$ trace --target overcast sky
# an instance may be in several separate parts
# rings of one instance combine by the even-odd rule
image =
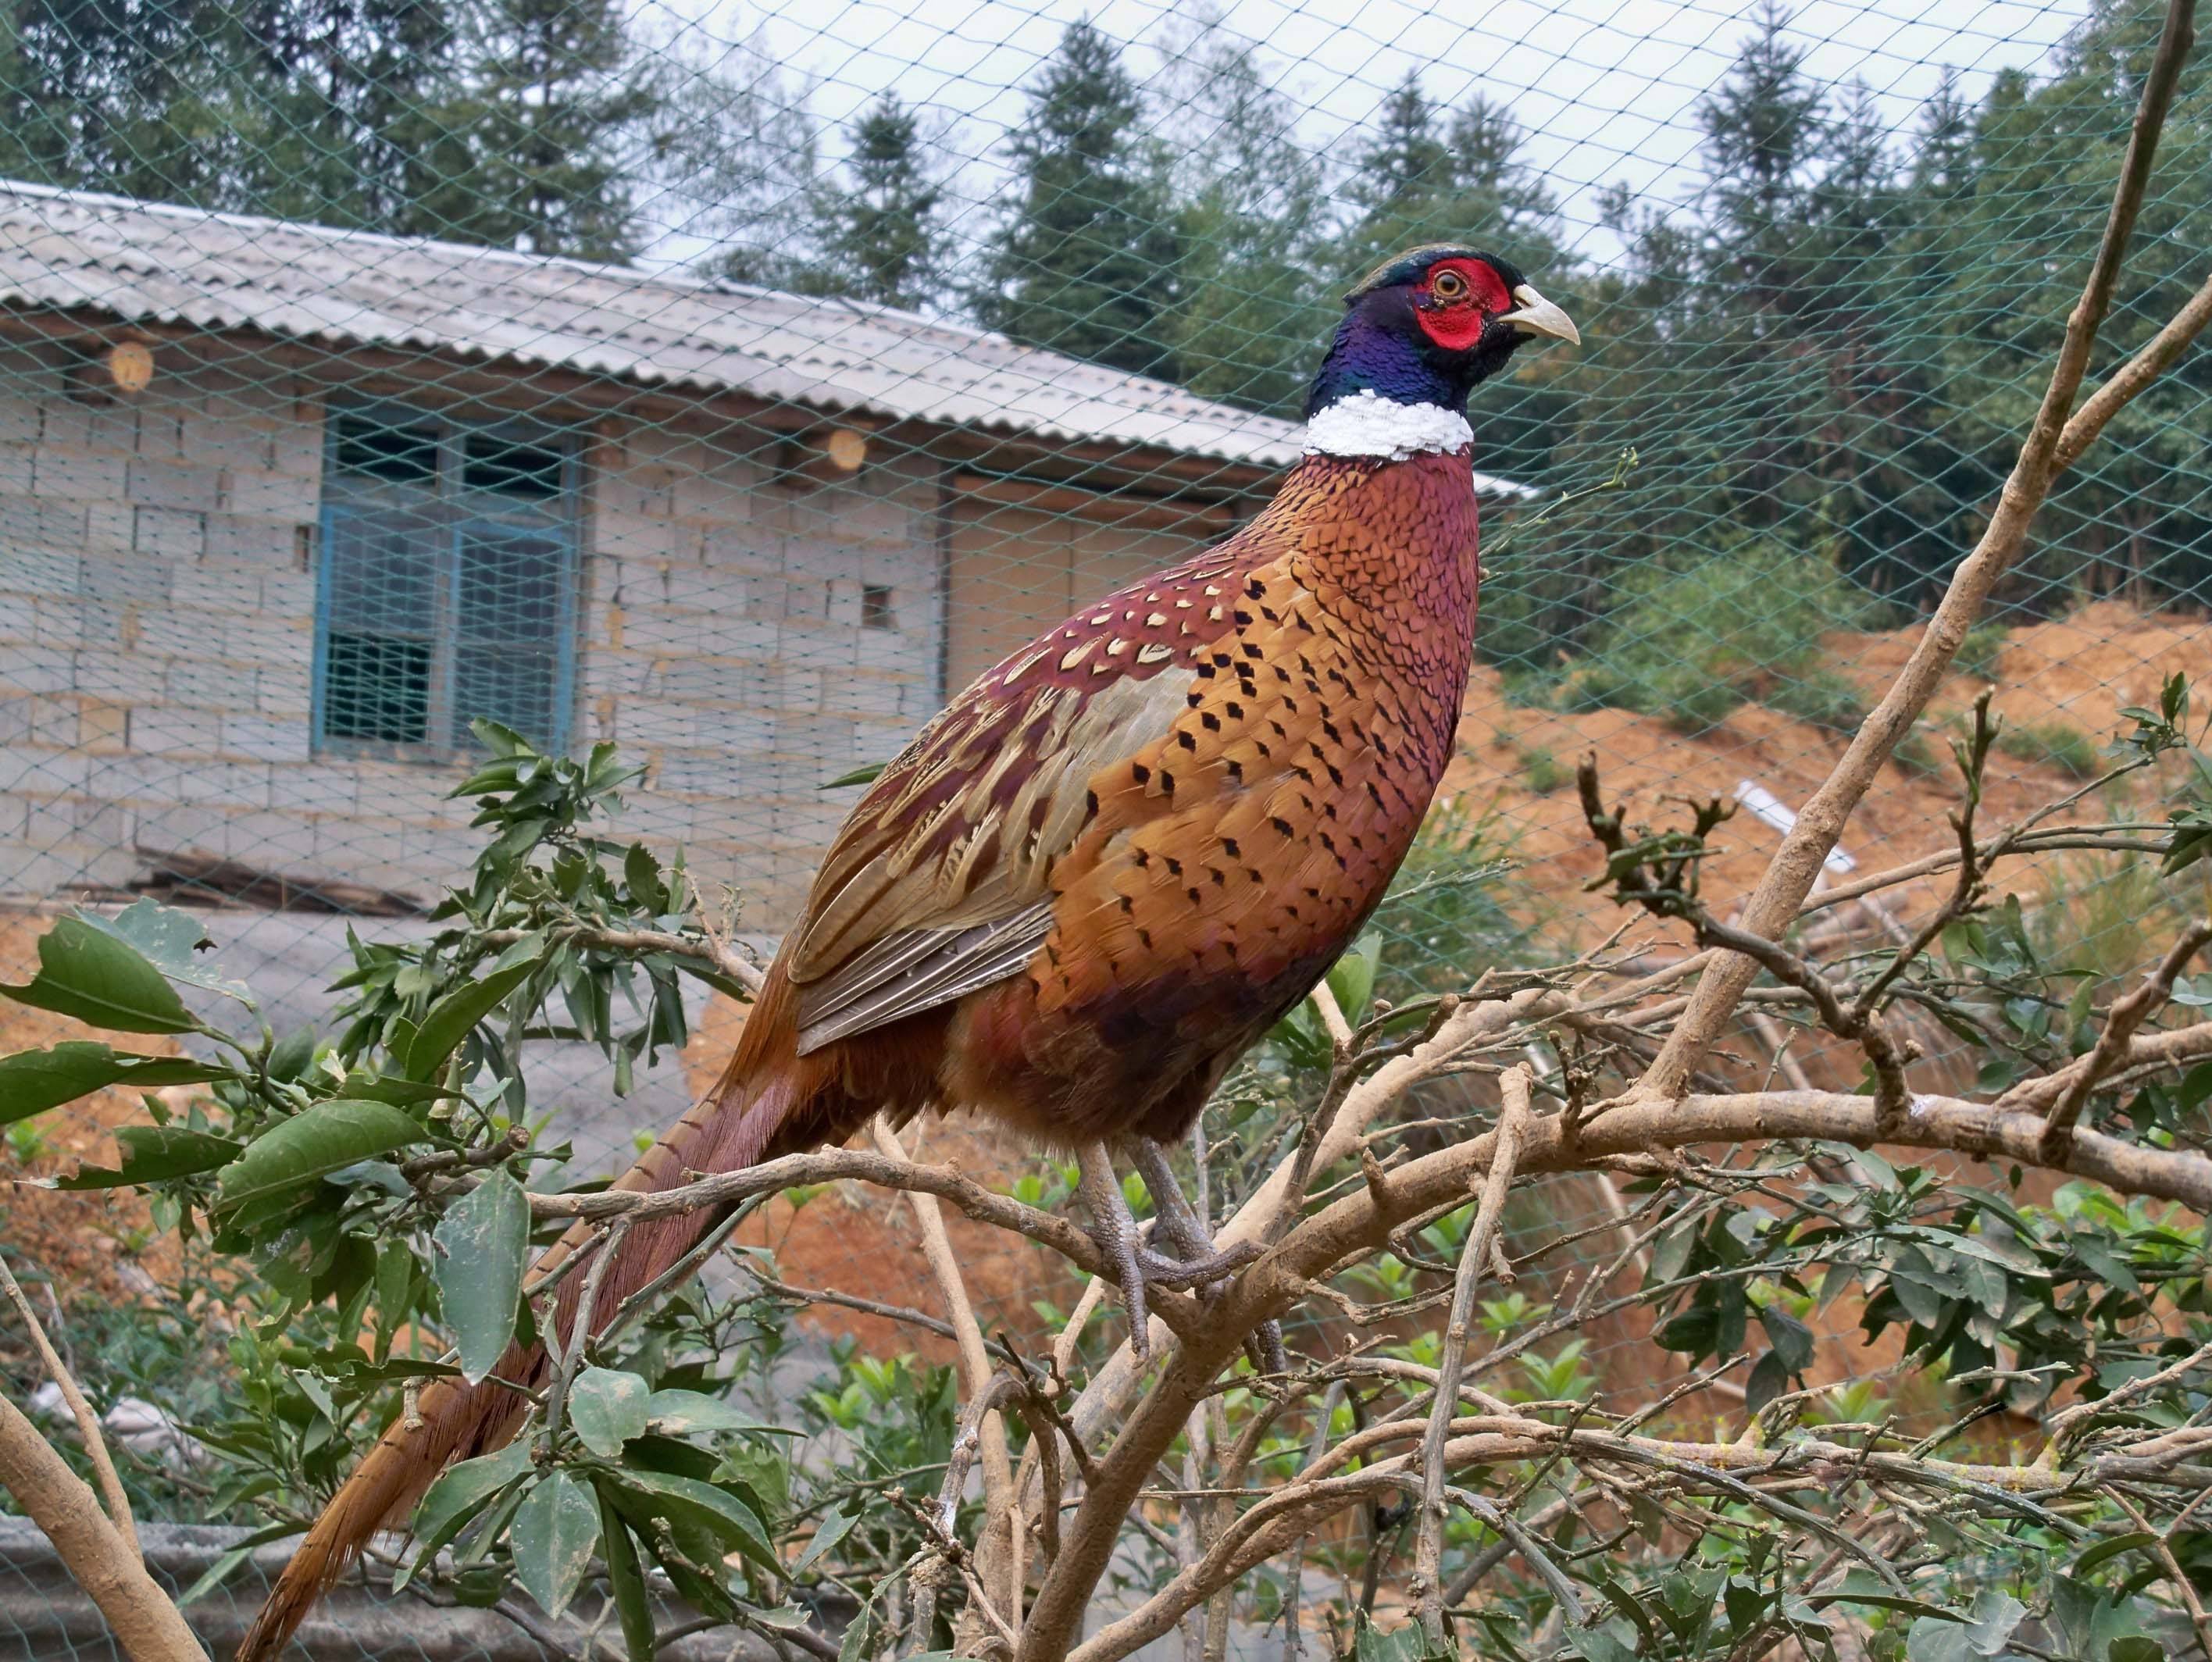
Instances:
[[[1751,25],[1754,0],[1678,4],[1658,0],[1501,0],[1493,4],[1393,0],[1218,0],[1227,29],[1258,44],[1280,85],[1308,113],[1302,132],[1321,149],[1364,124],[1408,69],[1419,70],[1432,98],[1453,105],[1477,90],[1509,105],[1532,136],[1528,153],[1560,197],[1570,243],[1603,260],[1613,242],[1596,225],[1595,190],[1624,179],[1651,206],[1679,205],[1696,191],[1697,101],[1723,78]],[[948,121],[948,149],[966,163],[959,192],[971,203],[958,232],[980,234],[1000,170],[988,152],[1000,130],[1018,118],[1029,83],[1068,23],[1085,15],[1129,48],[1127,64],[1141,81],[1155,76],[1178,9],[1157,0],[930,0],[904,6],[872,0],[646,0],[651,10],[680,9],[697,52],[753,37],[791,78],[812,82],[812,109],[834,126],[886,89]],[[1907,131],[1945,64],[1960,70],[1972,96],[2002,67],[2037,68],[2083,14],[2087,1],[1807,0],[1794,9],[1790,33],[1809,48],[1808,70],[1837,87],[1860,79],[1877,95],[1887,128]]]

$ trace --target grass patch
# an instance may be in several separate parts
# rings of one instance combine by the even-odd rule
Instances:
[[[1768,707],[1832,733],[1846,736],[1855,733],[1865,719],[1866,704],[1856,685],[1830,670],[1816,668],[1800,676],[1778,682],[1761,700]]]
[[[1746,701],[1775,694],[1792,682],[1814,683],[1823,635],[1839,628],[1859,628],[1872,614],[1866,598],[1822,562],[1755,542],[1678,570],[1638,578],[1591,652],[1565,679],[1559,696],[1568,708],[1623,707],[1663,717],[1674,729],[1692,735],[1710,731]],[[1832,685],[1824,685],[1806,701],[1834,719],[1842,706]]]
[[[2031,765],[2052,767],[2077,780],[2094,778],[2100,772],[2103,760],[2094,740],[2087,734],[2064,723],[2008,725],[2000,730],[1995,746],[2002,754]]]
[[[2100,985],[2111,986],[2136,976],[2156,961],[2177,931],[2191,921],[2192,914],[2179,890],[2164,876],[2154,859],[2130,856],[2113,864],[2088,858],[2054,862],[2042,900],[2028,913],[2030,937],[2046,970],[2094,976]]]
[[[1521,767],[1521,781],[1529,791],[1537,795],[1548,795],[1567,782],[1571,776],[1571,770],[1561,763],[1547,748],[1516,746],[1514,752]]]
[[[1909,733],[1893,749],[1891,758],[1895,766],[1908,777],[1921,779],[1932,779],[1942,777],[1946,772],[1946,760],[1938,755],[1923,734],[1917,730]]]

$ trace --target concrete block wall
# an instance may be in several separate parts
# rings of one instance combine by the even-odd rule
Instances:
[[[936,707],[945,612],[938,545],[939,470],[924,457],[876,457],[845,482],[787,482],[768,454],[645,428],[605,437],[593,452],[588,628],[581,664],[580,737],[612,740],[649,768],[645,789],[631,796],[638,826],[686,846],[694,874],[736,885],[750,925],[775,930],[786,921],[857,792],[820,787],[859,764],[888,760]]]
[[[308,688],[312,658],[313,542],[320,483],[320,414],[306,389],[266,364],[161,349],[154,385],[136,398],[100,393],[99,373],[53,346],[0,343],[0,893],[37,895],[126,881],[143,866],[142,850],[197,850],[283,869],[313,852],[314,827],[290,822],[271,805],[279,770],[309,765]]]
[[[312,675],[324,408],[309,386],[248,355],[161,347],[154,385],[137,398],[91,402],[73,392],[58,350],[0,343],[0,895],[39,896],[128,882],[152,852],[195,851],[304,878],[324,876],[424,893],[459,876],[477,847],[467,804],[447,801],[457,767],[317,751],[312,731]],[[574,737],[614,740],[650,772],[629,798],[629,825],[661,843],[687,845],[695,873],[737,886],[752,927],[781,926],[855,792],[818,788],[858,763],[888,759],[935,707],[944,616],[937,547],[938,473],[921,458],[874,460],[847,483],[788,488],[763,459],[728,445],[637,427],[602,433],[590,444]]]

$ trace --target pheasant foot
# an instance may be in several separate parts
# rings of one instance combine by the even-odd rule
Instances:
[[[1164,1263],[1142,1247],[1134,1218],[1128,1208],[1109,1151],[1103,1142],[1093,1142],[1079,1149],[1079,1192],[1092,1220],[1091,1236],[1120,1285],[1129,1322],[1131,1350],[1140,1365],[1150,1361],[1149,1317],[1145,1258]]]
[[[1205,1224],[1182,1190],[1164,1148],[1148,1138],[1134,1137],[1128,1139],[1133,1157],[1158,1209],[1159,1226],[1182,1261],[1177,1267],[1181,1271],[1204,1271],[1199,1283],[1216,1282],[1261,1257],[1262,1250],[1256,1242],[1242,1242],[1225,1251],[1217,1249]],[[1248,1339],[1246,1347],[1255,1368],[1263,1372],[1286,1372],[1288,1363],[1279,1323],[1270,1318]],[[1170,1284],[1157,1273],[1151,1278],[1163,1284]]]

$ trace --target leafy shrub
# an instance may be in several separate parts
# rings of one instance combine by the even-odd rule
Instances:
[[[1870,614],[1865,599],[1822,562],[1753,541],[1680,571],[1661,573],[1632,581],[1629,597],[1601,634],[1595,651],[1569,676],[1562,694],[1570,708],[1622,707],[1664,716],[1676,729],[1694,734],[1715,727],[1741,704],[1790,679],[1799,679],[1820,653],[1826,632],[1859,626]]]
[[[1560,763],[1549,749],[1540,747],[1516,747],[1516,755],[1522,768],[1522,782],[1536,795],[1548,795],[1567,781],[1571,772]]]

